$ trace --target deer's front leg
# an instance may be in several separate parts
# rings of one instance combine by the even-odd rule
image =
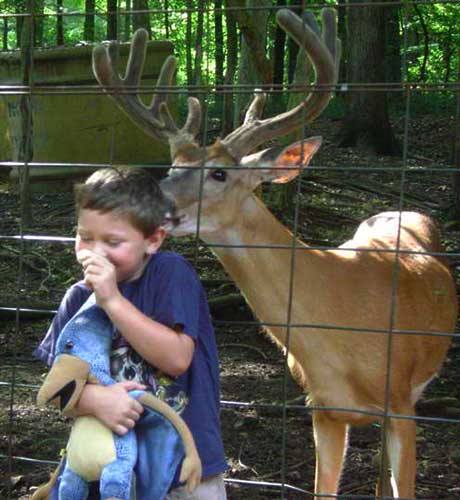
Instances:
[[[334,420],[328,417],[326,412],[316,411],[313,414],[313,425],[316,453],[315,494],[336,494],[338,489],[338,485],[342,468],[347,438],[347,424]]]

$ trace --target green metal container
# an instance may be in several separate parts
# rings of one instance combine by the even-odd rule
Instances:
[[[127,118],[107,95],[99,92],[91,67],[92,46],[80,46],[69,48],[59,48],[33,51],[33,83],[39,87],[32,97],[33,123],[33,161],[45,163],[95,163],[166,164],[169,160],[169,148],[148,136]],[[21,136],[20,95],[0,95],[0,161],[17,160]],[[146,60],[141,84],[147,88],[153,88],[164,60],[173,53],[173,44],[167,41],[153,41],[148,43]],[[88,168],[62,167],[43,167],[31,168],[31,183],[42,180],[47,182],[69,180],[88,174]],[[21,81],[20,53],[0,53],[0,85],[18,85]],[[120,44],[120,72],[124,72],[129,52],[129,44]],[[79,90],[79,85],[94,86],[94,93],[88,93],[88,88]],[[151,95],[141,94],[147,103]],[[55,86],[62,86],[61,90],[56,90]],[[48,93],[52,85],[53,93]],[[17,176],[17,172],[13,172],[13,178]]]

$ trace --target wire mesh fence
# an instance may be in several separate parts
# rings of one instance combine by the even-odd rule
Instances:
[[[315,454],[311,419],[334,415],[326,434],[332,442],[342,419],[373,424],[349,430],[347,455],[338,498],[375,498],[375,482],[388,466],[377,457],[383,433],[396,422],[415,422],[417,430],[417,498],[457,498],[459,494],[458,332],[437,327],[436,314],[446,293],[431,277],[432,297],[419,296],[428,309],[424,325],[409,316],[425,313],[419,308],[404,310],[409,319],[400,316],[402,281],[408,268],[413,279],[432,256],[445,262],[457,280],[459,230],[455,202],[458,192],[459,111],[458,50],[444,51],[441,47],[458,44],[459,33],[454,21],[457,2],[420,2],[334,3],[340,22],[350,22],[352,10],[397,8],[401,73],[398,80],[349,80],[354,49],[350,37],[342,41],[347,75],[340,73],[333,100],[321,116],[281,144],[323,135],[323,144],[311,165],[287,186],[263,185],[257,194],[289,232],[289,237],[275,238],[280,230],[274,223],[269,239],[213,238],[208,235],[209,174],[226,168],[227,176],[264,173],[267,162],[234,166],[209,163],[209,151],[197,162],[201,177],[196,189],[198,222],[194,235],[169,238],[165,246],[184,255],[194,264],[207,290],[221,358],[222,427],[229,468],[226,477],[228,498],[314,498]],[[66,289],[82,275],[73,250],[75,224],[72,185],[98,167],[126,165],[153,168],[161,179],[169,167],[169,148],[141,133],[112,103],[91,73],[92,42],[76,48],[76,67],[66,73],[66,65],[73,56],[68,46],[60,56],[52,46],[42,51],[37,33],[56,31],[56,41],[71,44],[85,39],[85,20],[94,17],[93,40],[102,41],[111,28],[120,42],[129,41],[138,19],[148,17],[150,33],[156,42],[148,46],[143,84],[127,86],[120,94],[137,94],[147,103],[164,60],[175,52],[180,63],[174,84],[157,87],[158,95],[169,94],[172,115],[180,125],[186,119],[187,97],[199,97],[204,114],[197,141],[207,145],[238,127],[256,88],[268,93],[268,116],[283,112],[308,90],[313,96],[329,89],[288,75],[298,53],[285,42],[283,78],[248,83],[233,64],[230,46],[225,55],[230,77],[217,79],[218,35],[216,15],[222,16],[226,42],[239,25],[239,61],[264,69],[247,55],[258,48],[243,33],[252,33],[251,19],[266,23],[265,53],[275,54],[275,13],[284,6],[301,15],[307,9],[318,16],[323,4],[267,2],[225,2],[145,2],[146,8],[136,8],[135,2],[119,2],[116,12],[97,2],[90,13],[77,2],[66,2],[56,11],[54,2],[45,2],[43,11],[18,11],[14,2],[3,2],[3,76],[0,85],[0,135],[1,169],[0,272],[4,278],[0,301],[2,360],[0,372],[2,498],[29,498],[31,487],[46,481],[68,439],[69,421],[50,408],[38,408],[34,403],[45,369],[31,354],[45,332]],[[382,278],[372,264],[349,271],[346,286],[334,260],[318,264],[352,236],[362,221],[380,212],[407,210],[434,216],[442,230],[442,245],[407,246],[399,215],[390,245],[375,244],[371,250],[353,242],[339,252],[342,267],[354,260],[393,258],[390,272]],[[373,94],[386,108],[399,151],[393,156],[369,152],[369,142],[338,146],[342,126],[356,104],[351,97]],[[439,375],[413,410],[394,403],[393,377],[417,378],[417,393],[425,381],[418,373],[445,338],[453,340]],[[358,336],[362,341],[352,344],[369,366],[369,376],[346,384],[356,373],[344,357],[355,360],[355,353],[337,347]],[[414,52],[416,46],[430,47],[425,21],[444,8],[436,22],[450,26],[449,37],[438,26],[431,56]],[[300,359],[308,383],[317,389],[306,407],[302,376],[292,366],[290,353]],[[329,387],[353,387],[355,391],[342,407],[329,398]],[[415,352],[425,340],[430,346],[418,368],[410,351],[398,351],[408,337]],[[373,313],[368,304],[388,303],[386,323],[365,322]],[[226,254],[254,260],[240,273],[229,265]],[[384,368],[380,387],[372,386],[376,357]],[[225,208],[239,212],[233,227],[239,227],[247,206],[244,202]],[[129,48],[121,48],[119,71],[124,72]],[[423,283],[416,281],[403,292],[416,294]],[[266,340],[265,331],[272,332],[282,350]],[[425,44],[412,23],[422,21]],[[273,268],[256,268],[268,255]],[[309,303],[300,302],[301,289],[306,291]],[[379,491],[378,498],[393,497],[390,491]],[[308,336],[316,339],[307,350],[304,345]],[[257,310],[251,312],[239,289],[249,301]],[[275,313],[283,303],[283,320]],[[253,234],[266,234],[254,224]],[[382,392],[384,404],[372,395]],[[325,310],[320,322],[315,310]],[[304,264],[311,256],[316,265]],[[264,285],[270,280],[271,295]],[[381,231],[376,240],[388,237]]]

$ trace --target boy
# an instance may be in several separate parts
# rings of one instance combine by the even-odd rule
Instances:
[[[111,358],[112,375],[119,383],[109,387],[87,384],[77,406],[77,413],[95,415],[115,433],[122,435],[135,426],[143,411],[142,405],[129,396],[128,391],[147,388],[170,404],[184,419],[193,434],[203,467],[203,481],[191,496],[175,480],[167,499],[225,500],[226,496],[222,474],[226,467],[219,423],[219,380],[217,351],[205,293],[192,267],[176,253],[159,251],[166,235],[162,224],[173,207],[148,171],[133,169],[103,169],[92,174],[85,183],[76,188],[76,206],[78,221],[75,247],[76,257],[83,269],[84,279],[68,290],[46,335],[34,354],[50,366],[53,362],[56,341],[62,328],[94,291],[98,304],[110,318],[116,331]]]

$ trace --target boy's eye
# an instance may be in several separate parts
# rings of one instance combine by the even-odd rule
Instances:
[[[107,242],[109,246],[113,247],[117,246],[122,242],[119,240],[110,240]]]

